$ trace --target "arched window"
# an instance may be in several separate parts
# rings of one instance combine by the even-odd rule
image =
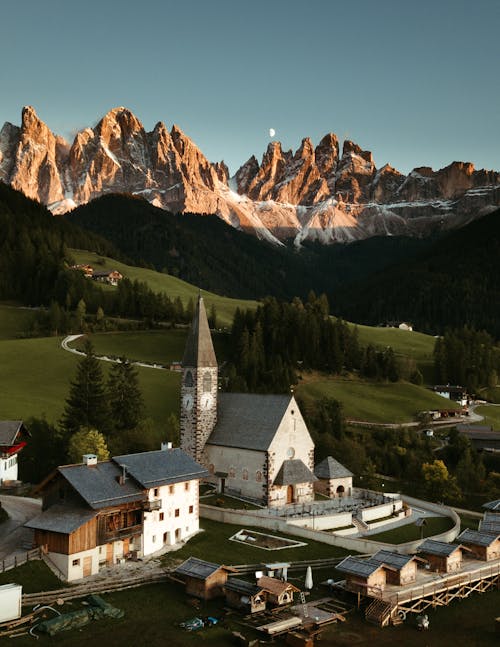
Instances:
[[[210,474],[214,474],[215,470],[215,468],[214,464],[209,464],[208,469],[208,470]]]
[[[211,391],[212,383],[212,379],[211,375],[209,371],[205,371],[203,375],[203,392],[207,392]]]
[[[228,477],[231,478],[235,478],[236,474],[236,472],[235,468],[231,466],[228,471]]]
[[[256,475],[255,477],[257,482],[261,482],[262,480],[262,472],[259,470],[256,471]]]
[[[185,377],[184,380],[184,385],[187,387],[193,387],[194,384],[193,379],[192,372],[190,371],[186,371]]]
[[[245,467],[242,472],[242,479],[244,480],[248,480],[248,475],[249,477],[248,471]]]

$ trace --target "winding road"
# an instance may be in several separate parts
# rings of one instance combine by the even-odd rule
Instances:
[[[61,345],[62,349],[66,351],[84,357],[85,353],[72,347],[68,345],[80,337],[85,336],[82,334],[76,334],[67,336],[62,340]],[[161,370],[170,370],[165,367],[161,365],[154,363],[150,363],[135,361],[130,364],[137,366]],[[96,359],[113,363],[121,363],[119,359],[106,356],[99,356],[95,355]]]
[[[9,515],[9,519],[0,525],[0,560],[18,554],[23,554],[32,547],[33,537],[33,531],[23,526],[27,521],[36,516],[41,512],[42,501],[38,499],[9,495],[0,495],[0,502],[5,510]]]

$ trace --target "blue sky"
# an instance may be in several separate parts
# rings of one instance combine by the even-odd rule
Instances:
[[[212,161],[225,160],[233,173],[253,153],[260,159],[270,140],[269,127],[285,147],[296,149],[306,135],[316,144],[327,131],[353,140],[373,153],[377,167],[387,162],[404,172],[422,164],[439,168],[455,160],[471,161],[479,168],[500,168],[500,2],[496,0],[266,0],[176,0],[84,0],[3,0],[0,5],[0,125],[7,120],[19,125],[22,105],[31,104],[52,130],[69,138],[75,130],[94,124],[111,108],[122,105],[131,109],[149,131],[157,121],[179,125]]]

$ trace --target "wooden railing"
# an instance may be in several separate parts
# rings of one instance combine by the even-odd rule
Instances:
[[[30,550],[25,553],[17,554],[0,560],[0,572],[4,572],[12,569],[25,563],[29,561],[40,559],[42,558],[42,552],[40,547]]]

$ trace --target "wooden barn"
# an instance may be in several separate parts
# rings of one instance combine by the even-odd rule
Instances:
[[[175,575],[181,579],[185,584],[185,589],[187,594],[206,600],[224,596],[224,588],[227,582],[229,573],[237,572],[233,568],[205,561],[194,557],[190,557],[178,567],[174,571]]]
[[[263,587],[256,584],[235,578],[229,578],[223,588],[226,596],[226,601],[229,606],[237,609],[241,609],[248,613],[255,613],[266,610],[266,593]]]
[[[462,565],[464,547],[461,545],[447,543],[430,539],[426,539],[418,549],[419,554],[429,563],[431,570],[441,572],[448,573],[460,570]]]
[[[293,597],[295,592],[299,592],[300,590],[292,584],[288,582],[280,580],[276,578],[267,576],[263,576],[257,581],[257,585],[261,587],[265,592],[267,596],[267,600],[271,605],[278,606],[289,604],[293,602]]]
[[[392,584],[400,586],[415,582],[416,580],[418,558],[414,556],[401,554],[391,551],[385,550],[381,550],[369,558],[371,562],[375,562],[391,568],[386,568],[386,580],[387,584]]]
[[[498,559],[500,558],[500,532],[494,533],[475,531],[470,529],[466,529],[459,535],[458,540],[471,551],[477,559],[488,561]]]
[[[352,591],[360,592],[366,595],[378,595],[384,590],[387,579],[387,572],[393,567],[388,567],[382,563],[366,559],[349,556],[337,565],[336,569],[345,574],[347,588]]]

